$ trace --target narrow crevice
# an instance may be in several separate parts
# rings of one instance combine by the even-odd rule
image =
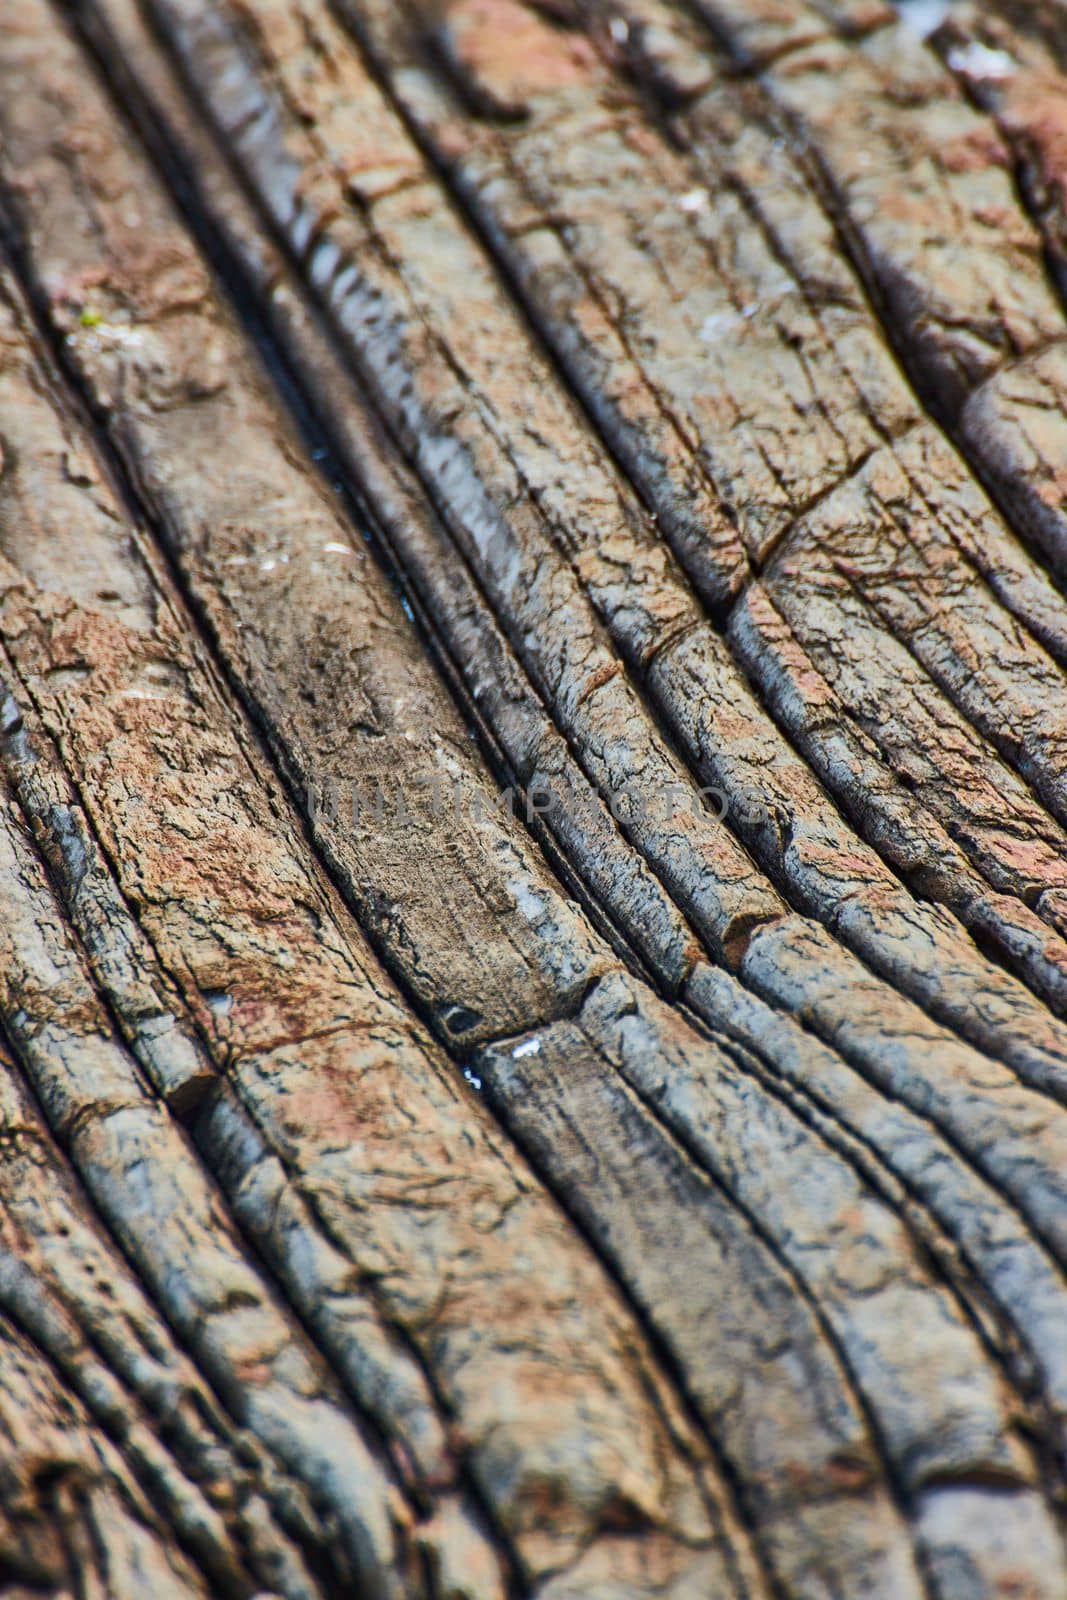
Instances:
[[[1067,318],[1067,263],[1063,256],[1063,247],[1050,238],[1047,224],[1028,175],[1026,157],[1019,147],[1023,140],[1005,124],[994,106],[987,103],[969,75],[953,66],[951,46],[967,42],[958,21],[950,14],[926,41],[927,47],[933,52],[956,84],[967,103],[977,112],[993,121],[1012,156],[1011,172],[1014,196],[1021,212],[1031,223],[1042,241],[1042,259],[1049,288],[1060,303]],[[1054,39],[1052,30],[1042,26],[1039,18],[1033,17],[1041,36],[1059,67],[1062,42]],[[1067,340],[1067,324],[1063,336]]]
[[[604,1249],[566,1197],[557,1194],[552,1177],[535,1149],[525,1144],[520,1134],[513,1132],[505,1101],[494,1093],[490,1082],[485,1082],[484,1096],[500,1123],[519,1148],[538,1179],[555,1200],[575,1231],[584,1239],[633,1315],[656,1359],[659,1369],[666,1375],[689,1420],[709,1446],[714,1464],[729,1494],[732,1507],[747,1537],[773,1600],[788,1600],[782,1581],[768,1561],[759,1524],[743,1474],[731,1462],[703,1416],[686,1372],[645,1308],[632,1292],[622,1270]],[[667,1139],[673,1137],[657,1117],[655,1124]],[[516,1044],[521,1037],[512,1035],[498,1043]]]
[[[696,1030],[707,1033],[743,1074],[751,1078],[842,1158],[899,1219],[938,1282],[948,1291],[989,1357],[1023,1403],[1035,1443],[1035,1452],[1052,1485],[1067,1491],[1067,1456],[1061,1439],[1062,1429],[1041,1388],[1039,1358],[1027,1347],[1025,1323],[1016,1310],[1013,1316],[997,1302],[964,1244],[916,1187],[913,1179],[901,1175],[873,1141],[846,1121],[831,1099],[783,1077],[769,1054],[761,1054],[757,1043],[744,1044],[722,1032],[711,1031],[691,999],[681,1008]]]
[[[812,1291],[800,1267],[796,1265],[763,1222],[713,1170],[701,1153],[698,1140],[676,1119],[667,1119],[651,1097],[629,1075],[615,1069],[622,1082],[709,1184],[746,1223],[782,1273],[801,1302],[806,1305],[845,1380],[843,1385],[862,1417],[892,1501],[912,1536],[913,1551],[920,1573],[923,1568],[921,1546],[914,1533],[915,1496],[907,1491],[895,1466],[876,1409],[876,1400],[868,1393],[835,1325]],[[925,1589],[932,1594],[929,1574],[923,1573]]]
[[[168,572],[191,615],[195,616],[197,634],[201,647],[221,674],[231,698],[246,709],[254,722],[259,742],[274,752],[271,767],[282,774],[282,785],[292,801],[294,813],[315,860],[326,863],[327,875],[341,890],[342,897],[359,918],[359,906],[353,906],[353,891],[346,881],[341,865],[317,838],[313,824],[307,819],[295,765],[289,763],[265,713],[256,705],[248,705],[254,698],[246,687],[242,690],[237,669],[227,667],[223,651],[203,611],[198,612],[178,569],[180,564],[174,557],[166,530],[149,516],[145,520],[167,564]],[[272,376],[282,391],[284,402],[300,421],[309,442],[328,438],[328,424],[320,433],[318,419],[312,416],[310,404],[305,405],[306,394],[300,383],[298,362],[284,358],[280,352],[285,344],[270,327],[268,318],[258,306],[255,294],[223,240],[219,240],[207,208],[200,205],[194,196],[185,212],[186,219],[203,246],[214,238],[214,250],[231,276],[225,287],[237,307],[243,323],[248,328],[256,321],[259,331],[254,336],[258,345],[270,357]],[[462,706],[469,709],[468,726],[475,724],[480,747],[491,767],[495,756],[497,764],[493,771],[508,771],[494,734],[470,708],[470,701],[463,686],[461,673],[444,651],[432,625],[432,608],[418,609],[417,622],[423,644],[433,655],[448,684],[449,690]],[[684,1371],[678,1371],[669,1351],[663,1351],[641,1308],[626,1289],[623,1274],[617,1274],[592,1235],[596,1229],[586,1229],[571,1215],[578,1237],[584,1239],[595,1258],[620,1287],[622,1302],[637,1323],[644,1328],[657,1362],[666,1374],[673,1390],[681,1397],[688,1416],[693,1414]],[[94,441],[114,469],[127,501],[136,513],[144,515],[147,509],[139,496],[130,471],[109,436],[107,423],[97,411],[92,416]],[[563,883],[578,882],[574,871],[545,831],[544,840],[535,831],[534,836]],[[57,349],[57,335],[44,309],[39,295],[35,309],[41,331],[50,342],[55,359],[63,361],[62,349]],[[68,361],[63,368],[67,383],[85,406],[93,412],[87,386],[82,383]],[[348,490],[349,497],[345,502],[350,525],[360,527],[369,523],[361,500]],[[383,954],[371,933],[374,946],[383,962],[397,979],[412,1010],[419,1014],[404,986],[403,973],[397,974],[395,969],[398,962],[387,951]],[[599,907],[590,893],[585,898],[591,918],[602,931],[609,926],[606,911]],[[631,957],[630,965],[639,965],[640,959],[632,949],[625,934],[617,932],[616,952]],[[745,1484],[732,1481],[726,1466],[723,1476],[730,1486],[734,1502],[744,1510]],[[338,464],[339,456],[326,455],[326,470],[347,488],[348,478]],[[443,1041],[454,1066],[470,1059],[451,1037]],[[414,611],[418,606],[416,587],[401,575],[396,579],[406,600],[409,593],[414,597],[407,602]],[[559,1198],[555,1188],[546,1180],[548,1192],[564,1212],[570,1214],[568,1202]],[[123,98],[116,88],[116,82],[105,62],[104,72],[113,96],[117,101]],[[670,1127],[651,1106],[644,1105],[655,1121],[666,1128]],[[443,1405],[428,1374],[425,1374],[436,1404]],[[23,284],[38,288],[28,270],[23,275]],[[961,1155],[960,1160],[971,1170],[977,1170],[971,1157]],[[498,1119],[506,1129],[509,1125],[509,1116],[498,1111]],[[952,1139],[938,1129],[939,1135],[955,1150]],[[999,1196],[1001,1192],[988,1178],[982,1178]],[[702,1435],[707,1436],[709,1429],[697,1419]],[[305,428],[301,406],[307,412],[308,422]],[[516,1579],[512,1585],[518,1600],[519,1587]],[[489,1519],[488,1526],[504,1541]],[[879,1084],[875,1084],[879,1094],[886,1094]],[[514,1135],[516,1144],[522,1147],[521,1139]],[[963,1291],[953,1287],[958,1299]],[[759,1538],[758,1530],[752,1539],[755,1544]],[[157,167],[160,159],[153,149]],[[412,1350],[413,1359],[418,1359],[417,1351]],[[148,143],[141,128],[142,141]],[[115,864],[107,862],[113,873]],[[860,1135],[850,1134],[851,1138],[860,1139]],[[833,1116],[828,1108],[824,1115]],[[711,1448],[718,1449],[713,1439]],[[19,264],[25,268],[24,258]],[[377,536],[383,543],[385,536]],[[854,1155],[849,1158],[856,1164]],[[244,1239],[244,1229],[239,1232]]]
[[[865,593],[848,560],[835,559],[834,566],[862,606],[906,653],[933,689],[942,695],[964,723],[978,744],[987,746],[989,752],[1019,783],[1050,828],[1062,835],[1067,824],[1067,812],[1055,808],[1054,799],[1042,792],[1051,783],[1048,774],[1035,770],[1037,763],[1026,751],[1022,741],[1001,733],[967,706],[965,697],[948,680],[937,675],[923,658],[908,631],[898,625],[875,598]],[[899,519],[886,507],[889,516],[900,526]],[[1067,837],[1060,846],[1067,852]]]

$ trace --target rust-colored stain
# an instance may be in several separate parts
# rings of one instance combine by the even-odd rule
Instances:
[[[522,109],[530,99],[575,87],[587,81],[595,67],[595,53],[592,45],[582,34],[552,26],[516,0],[457,0],[444,11],[458,61],[477,88],[503,107]]]

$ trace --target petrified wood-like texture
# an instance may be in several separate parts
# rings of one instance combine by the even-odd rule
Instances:
[[[305,1600],[1067,1600],[1067,12],[1054,0],[958,1],[934,31],[874,0],[0,0],[0,1586],[14,1596],[274,1596]]]

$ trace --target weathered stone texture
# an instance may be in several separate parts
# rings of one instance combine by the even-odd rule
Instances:
[[[1052,0],[956,4],[931,38],[879,0],[0,0],[0,1582],[12,1596],[284,1596],[286,1600],[1067,1600],[1067,633],[1064,447],[1067,442],[1067,26]]]

